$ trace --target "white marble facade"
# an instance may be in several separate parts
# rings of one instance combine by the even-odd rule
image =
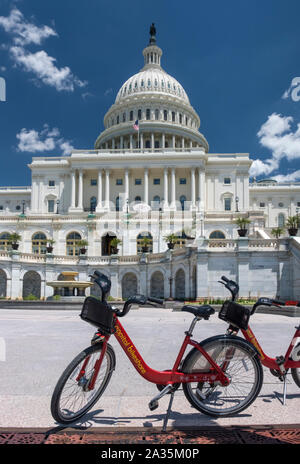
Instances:
[[[114,103],[104,117],[104,130],[98,136],[93,150],[74,150],[70,156],[33,157],[29,166],[32,174],[31,187],[0,187],[0,296],[23,298],[23,278],[27,271],[37,271],[40,281],[40,297],[46,298],[52,294],[45,282],[58,276],[62,270],[78,268],[85,278],[94,267],[101,268],[113,277],[113,296],[121,297],[131,289],[168,296],[197,298],[219,294],[221,289],[214,284],[223,272],[240,281],[242,295],[264,294],[295,297],[298,291],[298,239],[283,238],[279,245],[270,234],[272,228],[284,225],[286,218],[300,212],[300,183],[280,184],[270,180],[258,182],[249,178],[249,170],[252,162],[248,153],[210,153],[207,140],[199,130],[200,120],[182,86],[161,67],[162,51],[156,44],[156,38],[152,36],[148,45],[143,51],[144,67],[121,86]],[[246,241],[239,240],[234,220],[239,216],[247,217],[251,221]],[[7,242],[7,233],[19,232],[21,239],[17,253],[12,253]],[[163,237],[171,232],[178,236],[178,242],[172,258]],[[144,258],[140,251],[140,237],[147,234],[151,239],[151,250]],[[117,257],[113,256],[109,244],[113,236],[122,240]],[[80,257],[78,242],[81,238],[88,241],[87,254]],[[46,253],[46,239],[55,240],[52,253]],[[139,125],[138,132],[133,126],[137,120]]]

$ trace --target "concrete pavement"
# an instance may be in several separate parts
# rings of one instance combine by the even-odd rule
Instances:
[[[83,322],[78,316],[78,311],[27,311],[10,309],[0,311],[0,336],[5,340],[6,350],[6,361],[0,361],[0,428],[16,427],[37,428],[49,428],[57,426],[50,413],[50,403],[52,392],[60,374],[75,355],[89,344],[94,331],[93,327]],[[76,426],[87,427],[129,427],[158,427],[162,426],[168,404],[169,396],[164,397],[160,402],[159,408],[152,412],[148,408],[148,403],[157,393],[156,386],[147,382],[139,376],[122,351],[115,339],[110,338],[117,355],[117,365],[108,388],[93,409]],[[259,396],[251,406],[236,417],[217,419],[203,415],[191,407],[180,389],[176,392],[168,425],[172,427],[194,427],[293,424],[300,424],[300,391],[288,374],[287,397],[286,405],[282,404],[282,383],[273,376],[264,368],[264,384]],[[130,312],[122,321],[126,330],[147,363],[154,369],[163,370],[171,367],[181,344],[184,332],[190,324],[192,317],[189,313],[174,312],[170,309],[150,308],[141,308]],[[296,318],[263,314],[256,314],[251,320],[251,327],[267,354],[273,356],[284,354],[294,333],[294,328],[300,321]],[[216,334],[224,333],[227,325],[215,315],[208,321],[201,321],[197,324],[193,338],[200,340]]]

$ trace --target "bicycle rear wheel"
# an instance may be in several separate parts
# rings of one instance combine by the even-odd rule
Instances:
[[[58,381],[53,393],[51,403],[51,412],[54,419],[58,422],[64,424],[69,424],[77,420],[89,411],[103,393],[109,382],[113,371],[115,367],[115,356],[113,348],[108,344],[94,387],[91,391],[87,387],[92,377],[96,361],[99,359],[103,348],[103,344],[96,344],[85,349],[73,360],[65,370]]]
[[[183,389],[184,393],[189,402],[197,409],[207,415],[218,417],[232,416],[246,409],[257,397],[261,389],[263,381],[263,370],[259,358],[255,349],[248,343],[240,338],[228,336],[218,336],[203,341],[200,344],[214,361],[221,367],[224,366],[224,371],[230,382],[228,386],[223,386],[219,384],[206,382],[202,383],[183,383]],[[184,373],[204,372],[211,372],[211,366],[202,354],[195,347],[187,356],[182,368]]]

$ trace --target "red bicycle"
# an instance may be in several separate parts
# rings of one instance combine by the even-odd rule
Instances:
[[[194,306],[184,305],[181,311],[186,311],[195,316],[186,334],[172,369],[164,371],[156,371],[147,365],[118,319],[127,314],[132,304],[145,305],[148,301],[152,304],[162,304],[163,300],[136,295],[126,301],[121,311],[109,305],[106,300],[111,286],[110,279],[96,270],[92,278],[100,286],[102,293],[101,301],[92,296],[86,297],[80,317],[98,328],[91,342],[91,346],[82,351],[70,364],[62,374],[54,390],[51,402],[51,414],[58,423],[69,424],[76,421],[90,410],[103,393],[110,380],[116,364],[115,352],[108,342],[112,333],[137,371],[145,380],[156,384],[159,392],[149,403],[150,410],[157,409],[159,400],[165,395],[171,394],[170,400],[164,423],[165,429],[175,392],[181,384],[186,398],[197,410],[212,416],[221,417],[234,415],[246,409],[257,397],[261,389],[263,378],[263,372],[257,351],[252,344],[242,338],[228,334],[209,338],[199,343],[192,339],[193,330],[197,322],[202,319],[208,320],[215,311],[210,305]],[[193,347],[183,360],[188,345]]]
[[[285,354],[273,358],[265,354],[261,346],[255,336],[248,323],[249,318],[253,315],[259,306],[275,306],[279,307],[284,306],[300,306],[300,301],[286,301],[286,302],[268,298],[259,298],[250,311],[248,311],[247,320],[243,327],[239,327],[234,322],[234,315],[242,311],[245,316],[244,307],[236,303],[235,300],[239,291],[239,285],[234,281],[222,276],[220,282],[232,293],[232,300],[224,304],[227,308],[227,313],[225,317],[222,316],[223,307],[220,312],[220,317],[230,323],[228,333],[232,335],[237,334],[240,329],[247,341],[253,344],[259,354],[262,365],[270,369],[270,372],[284,383],[283,394],[283,404],[285,404],[286,396],[286,377],[290,368],[292,377],[297,386],[300,388],[300,343],[297,344],[297,341],[300,336],[300,325],[295,328],[296,330],[293,336]],[[229,313],[228,308],[230,308],[231,316],[228,318]]]

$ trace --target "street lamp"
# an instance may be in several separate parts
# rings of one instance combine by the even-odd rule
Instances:
[[[24,199],[22,202],[22,215],[25,215],[25,205],[26,203]]]
[[[58,198],[56,202],[57,207],[56,214],[59,214],[59,207],[60,201]]]
[[[239,202],[239,197],[237,196],[235,197],[236,207],[236,212],[239,212],[238,204]]]

